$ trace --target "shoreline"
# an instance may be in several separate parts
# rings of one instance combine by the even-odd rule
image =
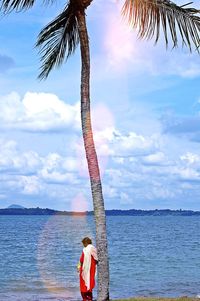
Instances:
[[[183,297],[174,298],[176,297],[172,298],[168,298],[156,297],[137,297],[122,299],[112,299],[109,301],[198,301],[200,300],[200,296],[198,299],[198,297],[194,297],[182,296]]]
[[[78,296],[73,296],[73,292],[72,294],[67,296],[62,294],[60,295],[54,294],[54,296],[50,294],[49,294],[42,296],[41,295],[36,293],[32,295],[27,292],[26,294],[22,296],[22,295],[16,293],[9,296],[10,295],[0,293],[0,297],[3,297],[3,300],[8,301],[43,301],[41,300],[50,301],[81,301],[81,297],[77,295]],[[200,299],[200,295],[198,298],[197,296],[191,297],[187,296],[175,297],[142,297],[137,297],[124,298],[116,299],[109,299],[109,301],[199,301]],[[93,301],[97,301],[96,297]]]

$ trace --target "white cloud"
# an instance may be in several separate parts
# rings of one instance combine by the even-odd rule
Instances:
[[[187,68],[180,68],[180,74],[182,77],[189,78],[194,78],[200,76],[200,64],[199,64],[193,60],[190,64],[188,64]]]
[[[178,173],[183,180],[194,181],[200,181],[200,173],[194,169],[190,168],[182,168],[178,170]]]
[[[27,92],[21,100],[20,96],[15,92],[13,92],[8,95],[0,97],[0,126],[5,128],[18,129],[28,131],[42,131],[57,130],[61,130],[68,127],[72,129],[80,129],[80,113],[79,104],[77,103],[73,105],[67,104],[58,98],[56,95],[48,93],[39,93]]]
[[[29,195],[38,195],[42,187],[40,180],[37,176],[21,176],[20,178],[19,176],[20,185],[22,190],[22,194]]]
[[[43,166],[38,172],[38,174],[42,180],[48,183],[72,184],[76,184],[77,182],[77,166],[75,158],[71,157],[67,158],[63,157],[56,153],[49,153],[47,157],[43,158]]]
[[[134,132],[130,132],[123,134],[119,131],[113,127],[108,127],[100,131],[94,133],[94,137],[97,149],[99,156],[112,156],[116,157],[141,156],[148,155],[154,152],[159,146],[159,137],[155,134],[151,136],[147,136],[138,134]],[[78,144],[77,147],[80,148],[80,144]]]
[[[165,165],[169,164],[168,158],[166,156],[163,152],[157,152],[155,153],[154,153],[144,157],[143,160],[144,163],[151,165]]]
[[[183,142],[179,137],[170,135],[162,132],[162,126],[155,126],[152,131],[140,133],[139,128],[135,131],[120,131],[114,126],[112,116],[107,108],[101,107],[101,116],[105,116],[101,123],[96,123],[94,135],[97,147],[97,152],[99,156],[100,166],[103,183],[104,196],[107,206],[114,208],[120,206],[129,207],[141,207],[137,204],[145,199],[149,204],[155,200],[170,201],[172,202],[178,198],[185,196],[189,199],[192,194],[199,195],[196,185],[200,179],[199,169],[200,167],[200,153],[197,147],[195,152],[192,142],[188,141]],[[57,151],[51,152],[42,155],[35,151],[31,150],[32,145],[30,143],[30,149],[22,150],[20,145],[15,140],[0,140],[0,177],[1,183],[0,194],[4,195],[6,190],[8,196],[15,195],[19,197],[29,198],[37,196],[37,199],[58,200],[63,203],[73,199],[77,195],[77,191],[83,192],[85,196],[90,196],[90,190],[87,164],[82,139],[78,135],[72,144],[66,139],[67,153],[61,153],[61,148],[58,147]],[[33,108],[30,107],[30,113],[34,115],[38,113],[39,107]],[[16,119],[14,112],[13,115],[12,119]],[[14,100],[18,103],[17,96]],[[96,112],[98,116],[98,105]]]
[[[122,192],[120,194],[120,204],[125,205],[131,205],[129,204],[133,205],[132,195],[131,197],[128,193]]]
[[[198,57],[196,53],[192,54],[187,50],[179,49],[171,51],[172,50],[165,51],[165,49],[161,49],[160,45],[153,48],[150,44],[148,54],[144,54],[143,59],[147,69],[151,74],[159,76],[160,75],[172,75],[179,76],[185,78],[194,78],[200,76],[200,65]],[[148,61],[148,66],[147,64]]]
[[[200,153],[186,152],[182,154],[175,153],[173,159],[168,159],[167,150],[166,145],[150,138],[151,143],[145,143],[147,137],[130,133],[126,134],[125,139],[120,132],[115,129],[114,133],[106,135],[109,148],[114,152],[109,154],[110,159],[103,175],[103,186],[104,196],[107,206],[114,208],[121,206],[129,207],[138,206],[137,204],[143,200],[150,202],[156,199],[165,201],[166,200],[171,201],[184,194],[197,193],[195,186],[190,184],[200,180],[199,170],[198,172]],[[86,163],[85,157],[81,157],[81,163],[73,151],[73,156],[68,157],[55,152],[50,153],[46,156],[42,156],[32,151],[20,152],[16,141],[8,141],[2,140],[0,145],[2,156],[0,162],[1,171],[4,172],[0,174],[1,185],[0,194],[4,195],[5,190],[8,196],[14,194],[20,196],[32,197],[37,195],[37,198],[57,199],[61,202],[72,200],[76,195],[78,191],[84,191],[85,195],[90,194],[89,182],[87,182],[81,173],[84,161]],[[133,153],[135,145],[145,150],[136,155]],[[124,144],[124,139],[128,141],[128,145]],[[88,179],[87,167],[85,167],[85,171]],[[131,139],[136,140],[137,143],[133,143]],[[120,156],[115,156],[117,151]],[[157,138],[162,138],[157,134]],[[154,147],[149,147],[153,143]],[[133,154],[128,157],[127,154]]]
[[[105,65],[108,69],[116,75],[117,74],[122,78],[122,72],[129,72],[137,74],[144,73],[156,76],[163,75],[173,75],[185,78],[194,78],[200,76],[200,65],[198,53],[195,51],[191,54],[187,48],[182,48],[181,36],[179,40],[179,48],[171,50],[173,45],[169,43],[168,51],[166,48],[164,38],[162,32],[159,41],[155,47],[153,38],[151,41],[138,39],[137,36],[138,31],[136,29],[132,29],[122,17],[118,6],[112,6],[106,11],[106,20],[105,39],[104,44],[107,62]]]
[[[106,197],[110,199],[117,199],[118,197],[118,192],[117,188],[112,187],[112,186],[105,183],[103,186],[103,191]]]
[[[160,186],[161,187],[157,186],[153,186],[151,192],[151,199],[172,199],[177,196],[177,190],[175,191],[170,189],[170,187]]]
[[[15,141],[11,140],[6,141],[4,140],[0,140],[0,171],[4,171],[7,170],[10,172],[18,173],[27,174],[34,172],[41,166],[41,159],[37,153],[33,151],[24,152],[22,153],[17,149],[17,145]]]
[[[131,132],[126,135],[118,134],[117,134],[114,139],[114,144],[115,142],[114,148],[114,152],[120,156],[134,156],[148,154],[154,151],[156,147],[156,140],[152,137],[146,137],[142,135],[139,135],[133,132]]]
[[[180,156],[180,159],[185,162],[189,165],[196,165],[200,166],[200,156],[198,154],[190,153],[192,152],[188,152],[185,154]]]
[[[78,164],[77,159],[76,157],[69,156],[65,158],[64,159],[62,163],[63,169],[68,171],[71,172],[77,172],[78,168]]]
[[[77,163],[75,157],[64,157],[56,153],[50,153],[46,156],[41,157],[38,153],[31,151],[21,152],[18,148],[17,142],[10,140],[8,141],[4,140],[0,140],[0,166],[2,189],[8,187],[15,190],[19,193],[30,195],[34,195],[40,193],[44,193],[46,183],[59,184],[76,184],[79,182],[77,178]],[[48,195],[48,190],[46,192]]]
[[[39,173],[41,180],[42,180],[48,183],[67,184],[75,184],[76,180],[76,178],[73,174],[65,172],[66,173],[62,173],[59,171],[53,171],[49,172],[48,170],[44,169],[42,169]]]

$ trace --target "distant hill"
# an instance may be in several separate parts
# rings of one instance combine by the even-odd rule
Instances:
[[[14,208],[9,206],[9,207],[4,209],[0,209],[0,215],[79,215],[84,215],[87,213],[83,212],[77,212],[61,211],[45,208],[38,208],[40,207],[34,208],[23,208],[25,207],[19,208]]]
[[[106,210],[106,215],[109,216],[200,216],[200,211],[184,210],[172,210],[168,209],[142,210],[133,209],[127,210],[122,210],[114,209],[112,210]],[[71,215],[75,216],[94,215],[93,211],[80,212],[64,211],[60,211],[47,208],[25,208],[19,205],[12,205],[5,209],[0,209],[0,215],[67,215],[71,216]]]
[[[13,204],[7,207],[8,209],[13,208],[20,209],[22,209],[26,208],[22,206],[17,204]]]

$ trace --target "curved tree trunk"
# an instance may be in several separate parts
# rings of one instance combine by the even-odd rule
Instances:
[[[95,219],[96,227],[96,239],[98,256],[99,260],[98,267],[98,301],[104,301],[109,300],[109,275],[108,252],[107,243],[106,224],[106,220],[102,190],[100,174],[97,156],[94,143],[91,123],[90,108],[90,63],[89,42],[84,11],[79,11],[77,15],[78,24],[79,28],[79,33],[81,52],[81,61],[82,65],[81,76],[81,114],[82,130],[84,143],[90,178],[94,210]]]

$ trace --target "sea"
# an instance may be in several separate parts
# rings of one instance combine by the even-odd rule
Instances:
[[[200,296],[200,216],[107,216],[107,225],[110,271],[110,299],[127,298],[133,296],[168,297],[191,296]],[[82,238],[86,236],[91,237],[95,246],[95,226],[93,216],[11,216],[0,216],[0,301],[51,301],[76,301],[81,300],[79,289],[79,276],[76,269],[82,250]],[[95,287],[94,295],[96,299],[97,290]]]

